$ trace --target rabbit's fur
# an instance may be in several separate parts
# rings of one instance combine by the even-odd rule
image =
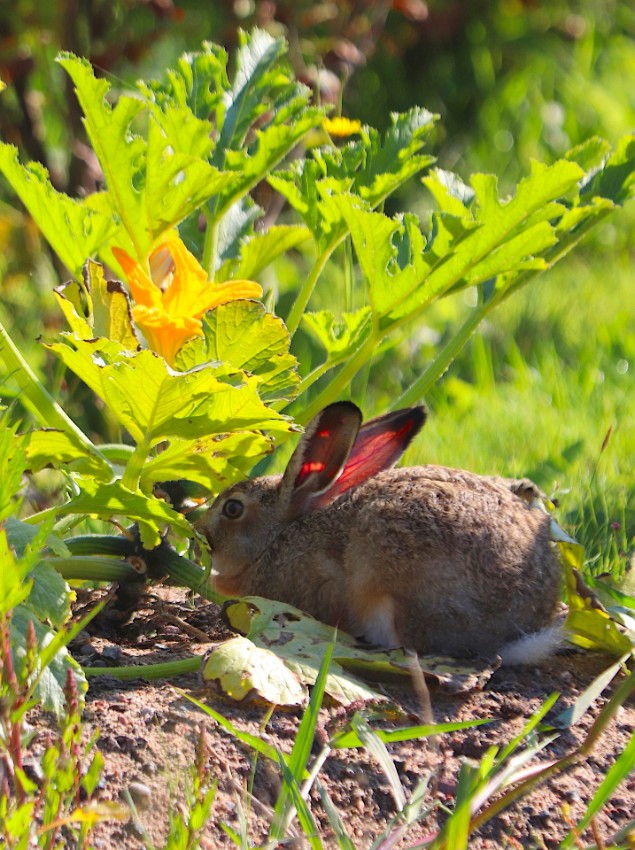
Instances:
[[[435,465],[390,469],[426,419],[422,408],[413,408],[373,420],[360,428],[362,416],[354,405],[342,402],[325,408],[310,424],[284,473],[235,484],[220,495],[198,525],[210,542],[218,590],[227,595],[258,595],[285,601],[331,624],[382,646],[402,645],[422,653],[434,652],[457,656],[505,654],[506,647],[513,644],[508,660],[513,664],[524,660],[521,638],[543,632],[553,622],[560,598],[561,568],[550,544],[550,517],[513,492],[511,482]]]

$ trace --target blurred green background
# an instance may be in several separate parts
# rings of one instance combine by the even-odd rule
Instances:
[[[71,85],[53,58],[61,48],[86,56],[116,89],[142,77],[158,77],[184,50],[195,50],[205,38],[233,49],[239,29],[257,25],[288,39],[295,73],[338,112],[384,129],[392,112],[420,104],[442,115],[434,151],[440,164],[467,179],[473,171],[495,172],[504,193],[528,170],[530,157],[551,163],[570,148],[597,133],[612,142],[635,127],[635,7],[617,0],[460,2],[361,0],[357,2],[295,2],[172,0],[17,1],[0,6],[0,76],[9,86],[0,97],[0,138],[19,146],[22,158],[45,163],[56,187],[73,195],[94,191],[102,177],[87,143]],[[433,415],[407,460],[469,467],[477,471],[530,476],[561,502],[561,521],[586,544],[591,568],[624,574],[632,557],[635,520],[633,461],[635,454],[635,298],[631,261],[635,213],[631,207],[604,224],[580,250],[507,303],[480,330],[426,400]],[[65,276],[28,217],[0,181],[0,317],[33,366],[86,430],[111,439],[97,406],[50,361],[36,339],[63,327],[51,290]],[[380,412],[429,361],[435,348],[455,329],[471,306],[468,293],[439,303],[418,335],[379,355],[371,376],[363,376],[352,389],[369,414]],[[345,303],[345,248],[311,306],[338,309]],[[282,315],[285,291],[302,279],[304,258],[284,261],[262,283],[280,285]],[[417,183],[391,202],[389,212],[409,208],[424,217],[430,201]],[[309,341],[299,334],[296,353],[310,359]],[[10,379],[0,374],[4,396],[11,396]]]

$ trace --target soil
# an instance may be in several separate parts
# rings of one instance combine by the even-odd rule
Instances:
[[[99,798],[117,801],[127,788],[137,805],[137,818],[98,824],[91,843],[96,848],[141,848],[149,840],[156,848],[164,845],[170,814],[180,810],[185,800],[199,731],[205,729],[209,744],[208,765],[218,784],[211,820],[204,830],[203,848],[236,847],[220,823],[238,831],[241,811],[248,812],[250,838],[255,846],[264,840],[279,787],[279,768],[235,739],[185,697],[184,692],[208,703],[238,728],[259,736],[288,753],[291,749],[302,712],[277,710],[270,714],[267,706],[231,701],[205,689],[197,673],[171,680],[122,682],[109,675],[91,678],[84,715],[88,735],[99,729],[99,746],[105,761]],[[498,669],[483,689],[452,695],[430,680],[428,707],[420,689],[406,682],[384,682],[379,686],[402,715],[392,726],[430,722],[430,711],[435,722],[490,718],[493,723],[429,739],[388,745],[402,785],[409,793],[423,777],[431,777],[425,808],[434,808],[392,847],[409,848],[435,833],[444,820],[443,807],[454,807],[457,778],[462,762],[479,760],[490,747],[507,744],[554,690],[562,694],[547,721],[568,706],[614,660],[598,654],[567,651],[539,667]],[[632,698],[620,709],[588,757],[568,771],[552,777],[482,826],[470,841],[469,848],[554,848],[585,810],[597,787],[635,732],[635,702]],[[148,664],[207,652],[210,643],[228,636],[217,606],[201,601],[192,606],[183,590],[161,589],[124,624],[103,615],[70,648],[83,665]],[[367,750],[333,750],[319,775],[340,813],[355,847],[368,848],[396,814],[395,804],[384,772]],[[635,775],[624,779],[611,801],[598,815],[578,846],[602,841],[606,843],[635,816]],[[539,754],[530,764],[563,757],[582,741],[615,686],[615,681],[583,717]],[[340,706],[322,708],[319,734],[326,736],[345,723],[349,715]],[[309,800],[325,847],[337,847],[316,791]],[[286,841],[287,848],[309,846],[301,837]],[[47,718],[29,718],[44,733]],[[33,744],[35,755],[44,737],[43,733]]]

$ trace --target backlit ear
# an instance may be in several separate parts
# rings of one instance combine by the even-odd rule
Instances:
[[[393,412],[364,423],[359,432],[343,470],[333,485],[325,492],[315,496],[311,503],[312,509],[318,509],[325,506],[343,493],[382,471],[392,467],[402,455],[414,437],[424,425],[427,415],[424,407],[414,407]]]
[[[337,402],[321,410],[308,425],[306,431],[291,458],[284,473],[281,485],[282,498],[287,500],[287,517],[292,518],[312,509],[312,500],[318,494],[326,493],[337,479],[341,472],[358,435],[362,417],[359,409],[351,402]]]

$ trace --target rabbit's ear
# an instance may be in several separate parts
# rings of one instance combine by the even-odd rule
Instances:
[[[287,518],[292,518],[312,509],[314,497],[327,491],[340,474],[355,442],[362,420],[361,411],[351,402],[337,402],[326,407],[312,419],[293,454],[284,473],[281,485],[281,498],[287,500]]]
[[[314,496],[311,501],[311,509],[317,509],[324,507],[340,495],[378,473],[393,466],[425,423],[427,415],[424,407],[414,407],[393,412],[369,421],[362,426],[342,472],[334,483],[329,489]]]

